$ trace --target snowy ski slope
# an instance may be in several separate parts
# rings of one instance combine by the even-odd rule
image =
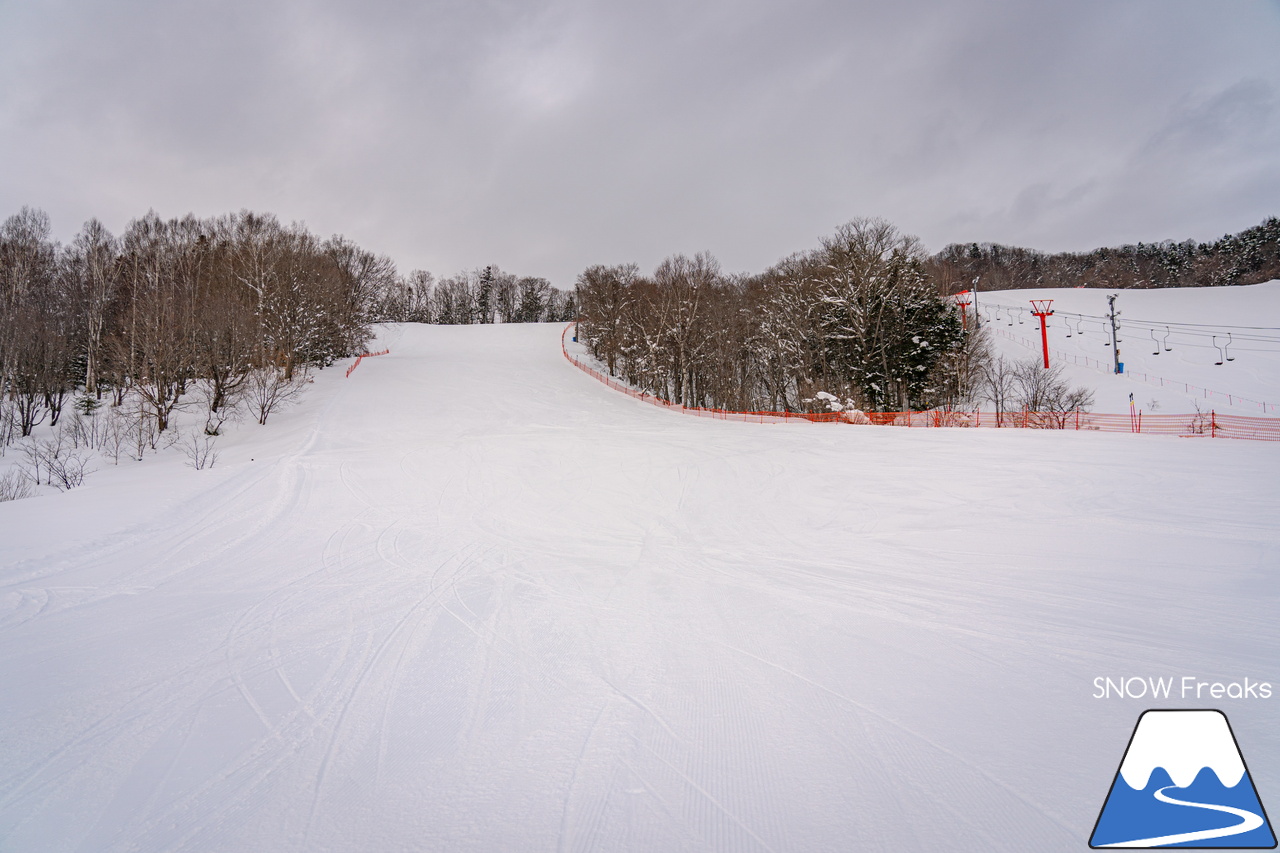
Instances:
[[[558,326],[402,327],[382,335],[392,354],[365,361],[351,377],[326,369],[298,408],[228,436],[217,468],[195,473],[175,457],[102,470],[74,492],[0,504],[0,851],[562,851],[1083,850],[1138,714],[1147,707],[1224,707],[1265,804],[1280,810],[1279,700],[1093,699],[1095,677],[1164,676],[1280,682],[1277,565],[1280,561],[1280,444],[1107,434],[747,424],[682,417],[615,394],[562,360]]]
[[[1181,414],[1202,410],[1249,416],[1273,416],[1280,412],[1280,280],[1262,284],[1233,287],[1125,290],[1067,289],[979,292],[979,308],[996,352],[1010,359],[1042,358],[1042,345],[1038,319],[1031,315],[1031,300],[1052,299],[1053,315],[1047,320],[1051,365],[1062,364],[1065,377],[1073,384],[1095,389],[1095,412],[1127,414],[1131,392],[1136,407],[1148,413]],[[1125,366],[1125,375],[1115,376],[1109,332],[1107,293],[1117,294],[1120,360]]]

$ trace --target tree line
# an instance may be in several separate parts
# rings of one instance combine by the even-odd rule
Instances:
[[[798,253],[757,275],[726,275],[711,255],[668,257],[647,277],[635,265],[593,266],[578,276],[579,338],[610,373],[647,392],[678,404],[743,411],[773,411],[966,409],[984,400],[1003,410],[1064,411],[1091,406],[1091,396],[1085,389],[1067,387],[1057,372],[992,358],[982,331],[967,328],[944,297],[968,289],[989,290],[1087,286],[1113,288],[1208,286],[1258,283],[1280,277],[1280,219],[1272,217],[1260,225],[1210,243],[1167,242],[1053,254],[989,243],[953,244],[930,256],[917,240],[879,219],[854,219],[811,251]]]
[[[413,322],[439,324],[472,324],[550,322],[568,322],[577,314],[574,293],[556,289],[544,278],[519,276],[505,272],[493,265],[439,280],[430,272],[416,270],[406,278],[394,281],[380,293],[373,313],[381,322]]]
[[[1254,284],[1280,278],[1280,218],[1270,217],[1259,225],[1205,244],[1194,241],[1145,243],[1074,253],[1051,253],[990,243],[951,244],[929,260],[929,271],[947,294],[967,289],[994,290],[1060,287],[1140,288],[1198,287]]]
[[[207,411],[210,432],[216,432],[222,413],[245,400],[262,422],[279,399],[288,395],[311,365],[324,366],[362,349],[371,336],[369,305],[395,273],[392,264],[339,237],[320,240],[300,226],[285,227],[272,217],[245,212],[206,220],[190,216],[164,221],[153,212],[131,222],[118,238],[94,218],[64,247],[51,238],[49,217],[41,211],[26,208],[0,225],[0,378],[4,389],[6,441],[13,430],[25,437],[42,421],[57,426],[67,400],[79,390],[94,401],[137,402],[138,413],[162,433],[185,396],[198,389]]]
[[[48,214],[25,207],[0,225],[0,450],[43,424],[58,428],[70,403],[90,416],[105,403],[117,421],[127,412],[126,430],[137,456],[169,429],[175,410],[195,408],[203,414],[204,433],[216,436],[227,421],[245,413],[264,424],[270,413],[299,392],[310,371],[365,350],[375,323],[394,321],[445,323],[530,322],[567,319],[576,313],[572,295],[554,289],[545,279],[514,276],[492,266],[440,280],[421,270],[402,278],[389,258],[371,253],[340,236],[321,239],[299,224],[285,226],[272,216],[245,211],[217,217],[163,219],[153,212],[130,222],[119,237],[91,218],[68,245],[53,240]]]
[[[580,313],[579,338],[610,373],[643,390],[678,404],[745,411],[823,411],[835,408],[890,411],[966,405],[973,399],[985,350],[980,334],[964,329],[960,315],[941,294],[928,269],[929,257],[917,238],[903,234],[884,220],[860,219],[846,224],[811,251],[797,253],[758,275],[725,275],[712,255],[674,256],[663,261],[651,276],[641,276],[636,265],[594,266],[580,274],[577,287]]]

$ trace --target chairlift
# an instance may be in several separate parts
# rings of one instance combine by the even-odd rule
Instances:
[[[1166,326],[1166,332],[1164,336],[1162,344],[1165,352],[1169,352],[1172,349],[1168,342],[1168,337],[1169,339],[1171,333],[1168,326]]]
[[[1212,345],[1219,351],[1219,359],[1214,363],[1217,365],[1223,365],[1225,356],[1226,356],[1224,347],[1217,344],[1217,337],[1215,334],[1212,338]]]
[[[1232,333],[1228,332],[1227,337],[1227,341],[1224,345],[1223,349],[1227,361],[1233,361],[1236,359],[1229,354],[1229,348],[1232,343]]]
[[[1155,349],[1154,350],[1153,355],[1159,355],[1161,351],[1160,341],[1157,339],[1155,330],[1151,328],[1151,335]]]

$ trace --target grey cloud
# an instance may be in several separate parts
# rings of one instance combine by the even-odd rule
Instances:
[[[1185,97],[1175,107],[1168,123],[1158,130],[1141,152],[1142,156],[1175,157],[1181,154],[1197,155],[1202,152],[1216,152],[1239,145],[1266,141],[1267,134],[1277,128],[1277,92],[1272,85],[1262,79],[1247,79],[1239,82],[1208,97],[1199,98]]]
[[[252,207],[306,222],[319,233],[340,232],[411,267],[446,273],[491,262],[567,285],[588,263],[634,261],[650,268],[669,252],[711,250],[732,270],[760,269],[858,215],[883,215],[936,248],[953,241],[990,240],[1056,249],[1171,236],[1212,237],[1278,212],[1275,101],[1280,15],[1267,3],[1233,3],[1234,15],[1184,0],[1061,3],[990,0],[975,3],[765,2],[347,2],[190,4],[134,0],[110,4],[66,0],[0,7],[0,155],[11,165],[0,180],[0,209],[43,205],[65,238],[92,214],[116,228],[153,206],[164,216]]]

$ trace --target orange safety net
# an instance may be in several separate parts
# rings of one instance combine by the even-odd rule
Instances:
[[[379,352],[371,353],[363,353],[358,355],[355,362],[348,368],[345,375],[349,378],[351,374],[359,365],[364,358],[373,357],[389,354],[389,348]]]
[[[968,412],[939,410],[908,412],[803,413],[768,411],[736,411],[680,405],[632,388],[592,367],[568,351],[565,339],[570,323],[562,333],[562,351],[566,359],[579,369],[611,388],[646,403],[700,417],[761,423],[806,422],[864,424],[924,428],[1009,428],[1141,433],[1187,437],[1228,438],[1280,441],[1280,418],[1253,417],[1209,412],[1190,414],[1102,414],[1078,411],[1064,412]]]

